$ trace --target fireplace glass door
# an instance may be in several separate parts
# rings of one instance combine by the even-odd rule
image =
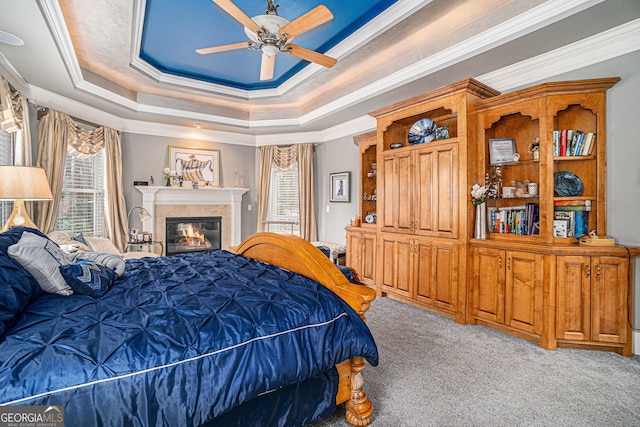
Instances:
[[[221,249],[221,227],[222,217],[177,217],[177,218],[166,218],[166,240],[165,245],[167,255],[173,255],[179,253],[195,252],[209,250],[216,250]]]

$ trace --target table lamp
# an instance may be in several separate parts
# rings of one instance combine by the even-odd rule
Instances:
[[[3,232],[14,226],[25,226],[38,229],[33,222],[28,216],[25,210],[24,201],[53,200],[52,194],[44,169],[36,167],[20,166],[15,165],[9,166],[0,166],[0,200],[14,202],[12,214],[0,231]]]
[[[141,222],[144,222],[152,218],[150,214],[145,208],[141,207],[133,207],[129,212],[127,217],[130,224],[131,224],[131,215],[135,210],[139,210],[138,215],[139,213],[139,218]],[[130,233],[130,241],[135,243],[135,239],[133,235],[135,232],[133,228],[131,228]]]

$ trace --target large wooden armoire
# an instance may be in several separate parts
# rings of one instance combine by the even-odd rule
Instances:
[[[548,83],[504,95],[470,78],[370,113],[377,119],[377,131],[355,139],[360,145],[361,215],[375,213],[375,222],[358,227],[347,227],[347,260],[363,283],[375,287],[379,295],[386,296],[454,318],[457,322],[479,324],[539,343],[543,348],[554,349],[559,346],[608,350],[631,356],[631,257],[640,255],[638,248],[579,244],[578,236],[562,234],[562,226],[606,236],[606,91],[620,79],[602,79]],[[485,238],[474,238],[475,205],[471,204],[471,186],[476,183],[483,185],[490,175],[497,192],[486,201],[487,228]],[[415,123],[424,118],[434,121],[439,131],[425,143],[407,144],[409,131]],[[591,141],[593,148],[568,145],[567,151],[559,152],[560,135],[569,130]],[[520,188],[515,194],[503,189],[512,186]],[[535,184],[530,193],[522,187],[528,183]],[[366,196],[374,192],[378,196],[372,200]]]

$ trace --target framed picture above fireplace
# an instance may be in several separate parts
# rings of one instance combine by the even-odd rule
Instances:
[[[191,148],[188,147],[168,146],[168,166],[170,170],[175,171],[177,175],[183,177],[183,185],[188,186],[193,185],[196,181],[200,187],[220,187],[220,151],[217,149]]]

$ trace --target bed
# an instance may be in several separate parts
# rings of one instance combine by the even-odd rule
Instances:
[[[15,227],[0,236],[0,406],[18,405],[63,407],[66,425],[137,425],[144,426],[303,425],[327,416],[344,402],[348,422],[359,427],[369,424],[374,409],[362,387],[365,360],[376,366],[378,356],[375,343],[364,321],[364,314],[375,295],[371,289],[350,283],[328,258],[304,239],[270,233],[256,233],[231,251],[212,251],[163,257],[127,260],[125,271],[102,296],[75,295],[65,296],[43,292],[34,276],[6,253],[25,230]]]

